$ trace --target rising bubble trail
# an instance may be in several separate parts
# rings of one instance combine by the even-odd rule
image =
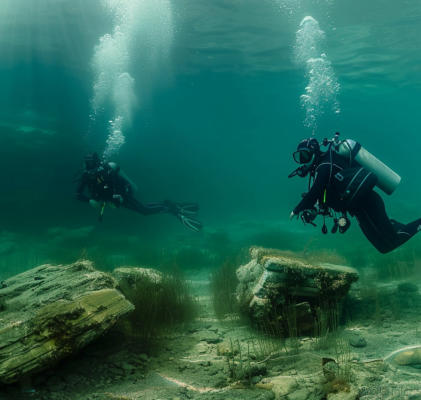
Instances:
[[[172,42],[172,14],[169,0],[102,0],[103,7],[113,18],[113,31],[102,36],[94,49],[92,64],[94,74],[93,93],[91,101],[91,119],[95,121],[99,113],[108,112],[108,108],[111,107],[110,114],[111,118],[107,126],[108,136],[103,156],[106,160],[116,155],[126,140],[125,131],[130,128],[134,109],[138,102],[136,94],[143,91],[138,86],[135,93],[135,82],[132,62],[133,54],[141,55],[141,65],[136,65],[136,75],[148,74],[143,80],[149,79],[152,71],[167,58]]]
[[[296,63],[304,68],[308,82],[305,89],[305,93],[300,96],[300,102],[306,113],[304,121],[304,125],[312,130],[313,136],[317,129],[318,118],[328,110],[336,114],[340,113],[338,98],[340,87],[331,64],[323,48],[325,37],[324,31],[320,29],[319,24],[313,17],[307,16],[301,21],[299,30],[297,32],[295,46],[295,59]]]

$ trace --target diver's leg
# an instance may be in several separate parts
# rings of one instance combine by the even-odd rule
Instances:
[[[202,223],[191,216],[198,211],[198,206],[193,203],[184,203],[180,205],[178,203],[174,203],[170,201],[151,203],[144,205],[133,197],[129,197],[124,200],[123,205],[124,207],[142,214],[143,215],[149,215],[161,213],[168,213],[177,217],[184,226],[191,230],[198,232],[202,229]]]
[[[401,244],[405,243],[407,241],[411,238],[417,233],[421,230],[421,219],[418,219],[406,225],[393,220],[392,222],[395,226],[397,234],[398,234],[401,239]]]
[[[379,252],[386,253],[391,251],[402,244],[409,239],[398,233],[398,231],[388,217],[385,208],[384,202],[378,193],[372,191],[362,199],[358,208],[352,212],[356,217],[359,223],[361,229],[367,238]]]
[[[126,208],[139,213],[143,215],[150,215],[168,212],[168,208],[165,204],[160,202],[145,204],[142,203],[133,197],[128,197],[124,199],[123,206]]]

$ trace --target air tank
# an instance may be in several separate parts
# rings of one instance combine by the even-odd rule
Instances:
[[[360,165],[377,176],[378,179],[377,186],[388,195],[393,193],[401,181],[401,177],[390,168],[360,145],[359,143],[351,139],[347,139],[338,143],[335,147],[337,153],[345,158],[349,159],[350,163],[354,160]]]

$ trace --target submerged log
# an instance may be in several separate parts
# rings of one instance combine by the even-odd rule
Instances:
[[[358,280],[358,272],[352,268],[330,264],[312,265],[290,255],[286,255],[279,251],[270,249],[252,247],[250,251],[251,259],[249,263],[238,268],[237,275],[239,282],[237,289],[237,296],[241,309],[257,322],[274,323],[286,326],[291,330],[291,319],[295,320],[297,333],[308,332],[316,322],[318,308],[337,304],[348,292],[352,283]]]
[[[6,280],[0,291],[0,383],[10,383],[18,381],[25,376],[48,368],[67,356],[75,353],[113,326],[118,319],[134,308],[116,288],[117,283],[110,275],[96,270],[89,261],[81,261],[68,265],[42,265]]]

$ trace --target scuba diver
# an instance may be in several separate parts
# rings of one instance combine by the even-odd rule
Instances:
[[[91,206],[100,209],[99,221],[102,221],[105,207],[108,204],[114,207],[123,207],[139,213],[143,215],[149,215],[161,213],[167,213],[176,216],[184,226],[196,232],[201,230],[203,224],[194,218],[199,208],[197,204],[193,203],[176,203],[168,200],[161,202],[143,204],[134,197],[135,186],[125,174],[121,170],[119,166],[113,162],[106,162],[101,160],[97,153],[87,154],[84,161],[85,167],[83,172],[78,180],[77,193],[77,199],[84,202],[89,202]],[[84,194],[87,188],[88,194]]]
[[[387,253],[402,245],[415,235],[421,228],[421,218],[405,225],[388,217],[383,200],[379,194],[372,189],[376,186],[388,194],[392,194],[402,178],[365,149],[358,143],[350,139],[340,140],[338,132],[332,140],[324,139],[322,145],[326,147],[326,151],[322,151],[319,142],[314,138],[305,139],[298,144],[297,151],[293,153],[294,160],[301,165],[289,175],[289,178],[296,176],[304,177],[309,176],[309,189],[300,202],[291,213],[290,218],[301,216],[302,221],[316,226],[313,219],[322,214],[324,221],[321,232],[327,234],[326,218],[330,216],[333,220],[332,233],[345,233],[351,225],[348,215],[355,216],[363,233],[376,249],[382,253]]]

